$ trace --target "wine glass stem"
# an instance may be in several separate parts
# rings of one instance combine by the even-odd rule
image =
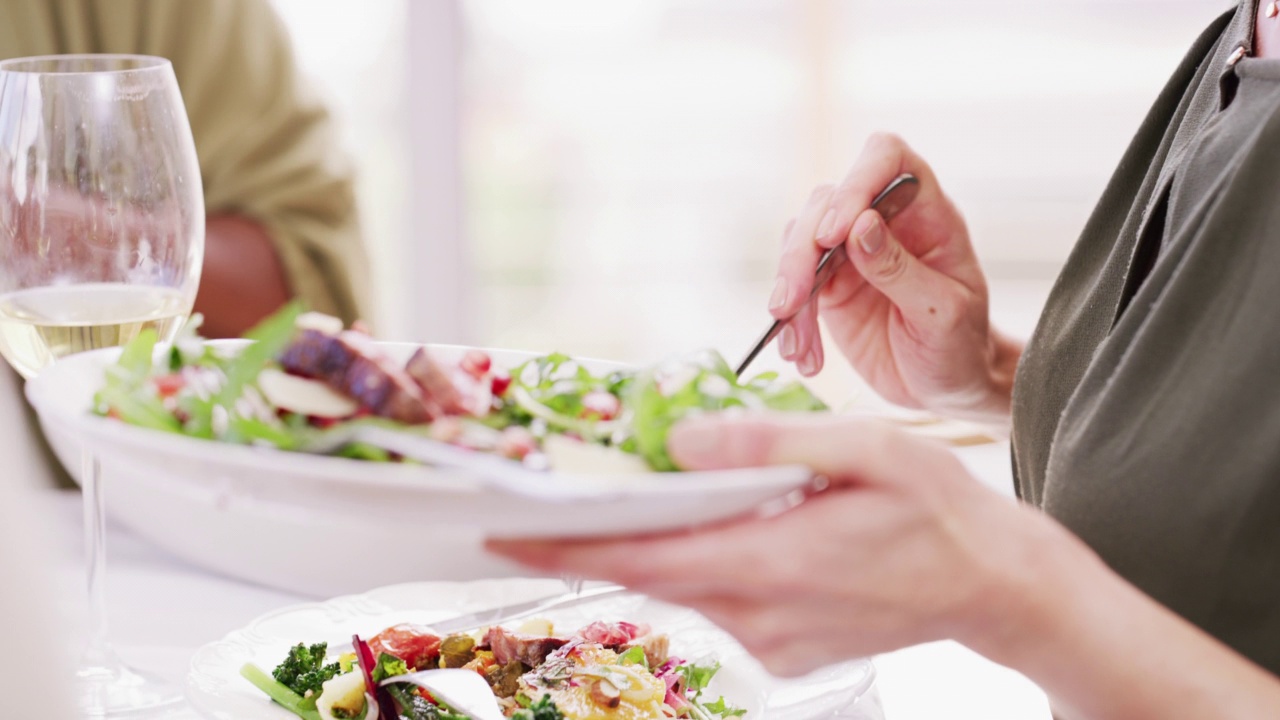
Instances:
[[[87,623],[88,639],[81,666],[87,670],[111,670],[115,664],[113,655],[108,644],[108,629],[105,572],[106,555],[105,514],[104,498],[101,486],[101,468],[97,457],[86,449],[81,456],[82,467],[81,480],[82,492],[88,611]]]

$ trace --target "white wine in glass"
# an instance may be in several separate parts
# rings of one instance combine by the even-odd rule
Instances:
[[[150,327],[164,340],[170,340],[191,311],[198,285],[204,246],[204,213],[201,179],[191,130],[172,67],[164,58],[120,55],[70,55],[0,61],[0,354],[26,379],[68,354],[125,344]],[[79,477],[83,492],[89,604],[88,639],[79,671],[81,714],[87,718],[138,717],[180,699],[179,690],[124,668],[108,642],[105,607],[104,505],[97,461],[86,454]]]

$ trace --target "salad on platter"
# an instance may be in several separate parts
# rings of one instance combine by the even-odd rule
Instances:
[[[439,637],[426,627],[403,623],[386,629],[366,641],[353,636],[351,649],[335,652],[325,643],[295,645],[272,671],[247,663],[240,674],[278,704],[304,720],[466,720],[426,690],[394,678],[420,671],[441,668],[460,668],[477,672],[489,685],[504,715],[515,720],[640,720],[676,718],[695,720],[730,720],[747,712],[708,692],[708,685],[719,669],[719,663],[697,664],[670,655],[668,636],[653,633],[648,626],[624,622],[593,622],[571,633],[559,635],[550,620],[533,619],[514,629],[497,626]]]
[[[125,347],[94,398],[96,413],[138,426],[203,439],[300,451],[326,446],[325,438],[340,438],[355,425],[366,424],[414,434],[468,450],[502,456],[534,469],[568,470],[589,467],[596,472],[678,471],[665,449],[668,430],[690,414],[739,408],[807,412],[827,409],[802,383],[782,381],[772,372],[742,380],[715,351],[649,368],[594,373],[567,355],[556,353],[534,357],[514,367],[496,367],[488,353],[472,349],[449,361],[421,347],[405,363],[395,361],[366,331],[346,327],[336,318],[303,311],[293,303],[246,334],[252,342],[234,351],[198,337],[198,319],[183,329],[167,351],[157,356],[155,332],[145,331]],[[404,461],[393,452],[361,441],[338,441],[326,453],[372,461]]]

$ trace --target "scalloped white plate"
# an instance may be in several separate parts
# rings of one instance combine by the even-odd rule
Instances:
[[[273,703],[239,675],[239,668],[250,661],[270,671],[296,642],[348,643],[353,633],[368,637],[391,625],[403,622],[425,624],[462,614],[551,595],[564,591],[564,584],[555,580],[508,579],[460,583],[417,583],[398,585],[319,603],[293,606],[262,616],[243,629],[200,649],[193,657],[187,680],[187,699],[200,714],[211,720],[290,720],[296,717]],[[748,710],[747,720],[813,720],[837,718],[878,719],[879,709],[858,703],[873,687],[875,672],[870,661],[852,661],[826,668],[804,678],[783,681],[772,677],[726,633],[693,611],[631,594],[546,613],[561,629],[574,629],[595,620],[626,620],[645,623],[670,636],[672,655],[693,660],[716,658],[724,666],[708,691]]]
[[[27,384],[27,394],[57,455],[73,476],[78,476],[80,447],[93,450],[102,464],[108,513],[144,537],[199,565],[256,582],[321,597],[410,580],[465,580],[514,574],[516,568],[481,551],[484,536],[529,537],[637,534],[682,528],[741,515],[772,501],[788,504],[813,476],[806,467],[779,467],[713,472],[591,476],[551,473],[531,474],[512,462],[510,471],[517,480],[546,483],[539,498],[500,490],[465,470],[369,462],[213,442],[145,429],[91,415],[92,400],[118,348],[75,355],[59,361]],[[496,367],[514,367],[535,353],[489,350]],[[419,346],[407,343],[377,343],[389,355],[403,362]],[[441,358],[458,359],[468,348],[428,345]],[[328,562],[353,568],[349,574],[323,573],[314,568]],[[617,364],[583,360],[595,372],[614,370]],[[431,552],[423,552],[405,537],[430,540]],[[361,547],[385,547],[385,554],[371,558]],[[482,456],[489,472],[494,458]]]

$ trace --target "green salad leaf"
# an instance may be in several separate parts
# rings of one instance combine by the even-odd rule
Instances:
[[[657,471],[678,470],[665,448],[670,429],[689,415],[740,408],[800,412],[824,410],[826,406],[799,382],[781,382],[774,372],[741,380],[720,354],[708,351],[692,358],[640,371],[626,370],[595,374],[566,354],[557,352],[531,359],[510,372],[510,380],[493,400],[487,414],[466,420],[500,430],[515,426],[528,428],[537,440],[558,433],[639,456]],[[157,338],[153,331],[143,332],[123,349],[119,362],[108,369],[104,385],[96,396],[97,410],[135,425],[207,439],[292,450],[303,449],[329,432],[346,432],[351,423],[378,422],[397,432],[430,432],[428,425],[410,426],[379,418],[356,417],[322,425],[295,413],[277,413],[256,387],[262,371],[273,366],[298,334],[296,323],[303,308],[297,302],[289,304],[245,334],[250,343],[233,355],[202,342],[197,335],[198,317],[183,328],[159,365],[153,360]],[[395,454],[368,444],[346,443],[335,454],[370,461],[404,461]],[[150,382],[151,378],[178,373],[184,377],[173,379],[180,390],[161,394],[168,381]]]
[[[746,715],[747,709],[729,705],[722,696],[715,701],[710,703],[701,704],[703,709],[707,712],[722,718],[739,717]]]
[[[682,676],[687,691],[696,695],[700,694],[708,685],[721,668],[720,663],[716,662],[709,665],[701,665],[694,663],[687,663],[676,668],[676,672]]]
[[[624,665],[641,665],[647,669],[649,669],[648,659],[642,646],[636,645],[623,652],[618,658],[618,663]]]
[[[825,410],[827,406],[799,382],[779,383],[775,373],[764,373],[742,383],[718,353],[707,352],[692,360],[649,370],[637,377],[627,396],[627,403],[633,414],[631,418],[635,449],[654,468],[661,471],[674,471],[679,469],[666,451],[666,441],[671,428],[681,420],[694,414],[727,410],[732,408],[761,409],[796,412]]]
[[[153,328],[144,330],[124,347],[117,363],[106,368],[104,385],[95,395],[95,406],[100,413],[115,415],[127,423],[161,431],[180,433],[182,429],[181,424],[164,405],[155,389],[147,382],[151,375],[157,335]]]
[[[722,696],[711,702],[705,702],[700,698],[721,667],[719,661],[708,665],[690,663],[677,667],[676,671],[683,678],[690,705],[692,710],[691,715],[696,720],[713,720],[717,718],[721,720],[733,717],[740,717],[746,714],[746,709],[728,705]]]
[[[215,436],[215,412],[227,413],[228,433],[238,440],[263,440],[288,448],[293,443],[283,433],[267,433],[265,423],[244,421],[233,417],[235,405],[245,391],[288,345],[296,335],[296,321],[302,310],[300,302],[292,302],[247,332],[245,338],[253,342],[236,355],[221,361],[220,368],[225,378],[219,390],[210,397],[189,396],[183,399],[182,409],[187,417],[183,430],[189,435],[209,439]]]
[[[511,384],[499,406],[485,423],[498,428],[513,425],[532,426],[536,422],[544,423],[548,430],[574,434],[586,441],[609,444],[616,422],[590,417],[584,401],[591,392],[607,392],[617,396],[633,377],[630,372],[615,372],[598,377],[564,353],[552,353],[526,362],[511,371]]]

